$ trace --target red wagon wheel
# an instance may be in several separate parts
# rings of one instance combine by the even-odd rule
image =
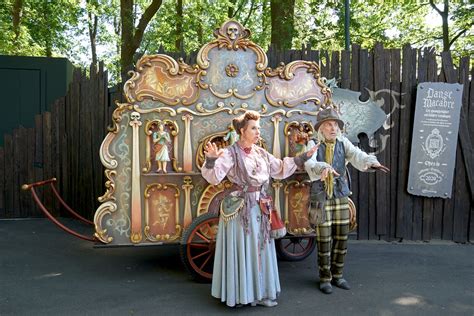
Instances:
[[[184,233],[182,239],[182,243],[180,248],[181,258],[186,268],[193,278],[194,279],[199,282],[209,282],[212,278],[215,248],[219,217],[215,214],[206,213],[198,217],[192,222]]]
[[[314,250],[316,246],[315,237],[310,236],[308,237],[287,237],[275,240],[275,245],[278,256],[282,259],[288,261],[300,261],[304,259],[310,255]]]

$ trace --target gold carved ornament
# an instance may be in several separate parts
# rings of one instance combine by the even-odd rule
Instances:
[[[100,205],[96,212],[94,216],[95,231],[94,236],[103,243],[107,244],[113,241],[113,237],[109,236],[106,228],[102,228],[102,221],[104,216],[113,214],[117,209],[117,205],[111,201],[109,201]]]
[[[301,196],[294,195],[290,197],[290,187],[303,188],[309,188],[311,184],[311,180],[296,181],[298,180],[292,180],[286,183],[284,188],[285,200],[285,225],[289,234],[298,235],[310,234],[314,231],[309,225],[309,220],[307,227],[300,227],[298,219],[308,219],[307,209],[307,205],[302,205],[303,195],[304,193],[300,190]],[[290,202],[291,204],[293,213],[297,221],[296,228],[292,229],[290,227],[290,213],[289,215],[290,207]],[[301,206],[298,208],[299,212],[295,212],[294,208],[297,206]]]
[[[214,90],[212,86],[201,81],[202,77],[206,75],[206,71],[201,72],[198,77],[199,85],[202,89],[208,89],[217,97],[224,99],[234,96],[239,99],[244,100],[253,97],[257,91],[264,89],[266,82],[264,71],[269,63],[266,55],[262,48],[257,45],[249,39],[251,33],[249,29],[244,28],[238,21],[230,20],[223,23],[220,28],[216,29],[214,33],[215,40],[203,46],[200,50],[197,56],[197,62],[200,69],[207,70],[210,66],[209,52],[214,48],[232,50],[236,51],[239,50],[247,51],[249,49],[256,54],[256,64],[257,76],[259,79],[259,84],[254,88],[254,92],[246,95],[239,94],[238,89],[230,89],[225,93],[220,93]],[[239,70],[237,66],[231,64],[226,67],[225,71],[227,75],[232,77],[236,76]]]
[[[186,64],[181,57],[177,62],[169,56],[161,54],[144,56],[139,60],[136,67],[136,71],[128,72],[133,76],[124,84],[124,93],[128,101],[131,103],[139,102],[148,99],[162,102],[167,105],[176,105],[180,103],[186,106],[195,103],[199,96],[199,81],[203,71],[196,65],[191,66]]]
[[[110,145],[117,135],[120,129],[119,125],[122,120],[124,112],[132,109],[131,105],[127,103],[122,103],[116,102],[117,107],[114,111],[112,117],[114,122],[112,126],[108,128],[109,132],[104,139],[100,148],[99,155],[102,163],[105,168],[104,173],[107,179],[105,183],[106,191],[102,196],[98,197],[98,200],[101,204],[96,211],[94,217],[95,232],[94,236],[103,243],[112,243],[113,237],[108,236],[107,229],[101,227],[104,216],[110,215],[117,210],[117,206],[115,202],[116,198],[114,197],[115,189],[115,177],[117,173],[114,169],[118,168],[118,163],[114,156],[110,152]]]
[[[227,180],[225,180],[220,183],[216,185],[208,185],[201,195],[201,196],[198,203],[197,212],[196,216],[199,216],[208,212],[209,210],[209,206],[212,201],[217,194],[223,191],[232,187],[232,183]]]
[[[182,228],[179,222],[179,215],[180,205],[179,201],[180,191],[178,186],[174,184],[170,183],[161,184],[159,183],[148,184],[144,191],[145,203],[145,225],[144,232],[146,239],[153,242],[157,242],[164,241],[169,242],[174,241],[180,238],[182,232]],[[165,191],[170,188],[174,188],[176,192],[174,193],[175,201],[175,232],[173,235],[165,234],[158,234],[153,236],[151,233],[150,223],[149,221],[150,217],[149,200],[151,196],[150,191],[155,189],[159,191]],[[158,197],[162,197],[167,198],[162,195],[158,195]]]
[[[320,72],[318,64],[314,62],[298,60],[290,63],[286,66],[282,62],[276,69],[266,68],[265,75],[270,78],[269,83],[266,88],[265,96],[267,100],[271,105],[276,106],[294,107],[301,103],[305,104],[309,102],[313,102],[317,106],[316,110],[327,106],[332,103],[331,96],[331,90],[325,85],[320,76]],[[302,77],[307,79],[303,82],[299,82],[297,86],[284,83],[295,79],[295,74],[300,73],[302,69],[306,69],[306,73],[313,75],[310,77]],[[315,87],[319,88],[323,101],[312,92]],[[276,100],[271,92],[272,88],[278,90],[278,96]]]

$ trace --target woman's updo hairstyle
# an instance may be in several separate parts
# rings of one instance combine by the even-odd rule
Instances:
[[[260,114],[257,112],[252,110],[248,110],[243,114],[233,119],[232,124],[235,130],[238,134],[239,135],[241,135],[241,129],[245,129],[248,123],[248,121],[253,120],[258,121],[260,118]]]

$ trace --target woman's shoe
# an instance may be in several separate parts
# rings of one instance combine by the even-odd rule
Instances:
[[[278,303],[269,299],[265,299],[263,300],[255,301],[251,303],[251,306],[256,306],[258,305],[268,307],[273,307],[277,305],[278,305]]]

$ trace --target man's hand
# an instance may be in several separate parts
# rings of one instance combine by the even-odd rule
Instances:
[[[325,181],[325,180],[329,174],[330,173],[331,173],[336,176],[340,176],[340,174],[336,172],[333,168],[326,168],[322,171],[321,176],[321,181]]]
[[[369,167],[372,169],[379,170],[385,173],[391,172],[390,171],[390,169],[385,166],[380,164],[381,163],[376,163],[378,164],[374,164]]]

